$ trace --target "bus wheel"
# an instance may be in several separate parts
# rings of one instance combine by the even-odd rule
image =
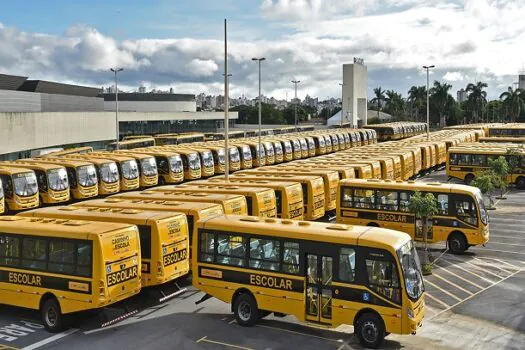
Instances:
[[[364,347],[369,348],[376,348],[380,347],[384,339],[385,335],[384,327],[382,322],[376,314],[370,313],[366,313],[360,317],[356,323],[355,330],[360,342]]]
[[[60,306],[58,302],[55,297],[49,297],[43,301],[40,309],[41,317],[43,324],[47,331],[54,333],[61,331],[63,328],[63,316],[61,312]]]
[[[464,181],[466,185],[470,185],[471,183],[474,179],[474,175],[472,174],[467,174],[464,179]]]
[[[463,234],[461,233],[457,232],[452,234],[451,234],[448,239],[448,243],[449,251],[453,254],[460,254],[464,253],[467,249],[468,246],[465,238]]]
[[[255,299],[251,295],[247,293],[243,293],[238,296],[235,300],[234,305],[234,311],[236,320],[241,326],[250,327],[255,325],[259,320],[259,310],[256,303]]]
[[[519,189],[525,189],[525,177],[520,176],[520,177],[517,178],[516,183],[516,187]]]

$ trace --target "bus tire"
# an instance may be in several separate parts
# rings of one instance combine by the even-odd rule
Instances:
[[[370,313],[368,312],[359,317],[356,323],[355,327],[355,331],[360,342],[364,347],[376,349],[382,345],[385,335],[384,326],[382,320],[374,313]]]
[[[42,322],[46,330],[52,333],[56,333],[61,331],[64,327],[64,316],[62,315],[60,306],[57,300],[54,296],[46,296],[41,302],[40,313]]]
[[[235,299],[234,306],[234,312],[237,323],[245,327],[249,327],[254,326],[258,322],[260,318],[260,313],[256,301],[252,295],[248,293],[242,293]]]
[[[455,232],[451,234],[450,234],[448,238],[448,245],[449,251],[453,254],[460,254],[464,253],[467,249],[468,245],[465,237],[463,233],[459,232]]]
[[[516,187],[519,189],[525,189],[525,177],[521,176],[516,179]]]
[[[366,225],[369,227],[378,227],[380,226],[376,223],[374,222],[370,222]]]
[[[476,177],[472,174],[467,174],[464,179],[464,183],[469,186],[474,179]]]

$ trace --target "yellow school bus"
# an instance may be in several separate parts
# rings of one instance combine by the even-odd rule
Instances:
[[[51,218],[59,220],[74,220],[97,221],[128,224],[137,226],[139,234],[140,244],[142,287],[157,286],[187,275],[189,271],[189,241],[188,226],[186,216],[180,213],[174,213],[145,211],[138,209],[116,209],[73,206],[66,207],[54,207],[28,211],[18,215],[30,217]]]
[[[168,191],[181,192],[200,193],[201,195],[208,194],[240,195],[245,197],[247,204],[247,209],[248,215],[270,217],[276,217],[277,213],[275,191],[270,188],[261,187],[239,186],[222,186],[209,183],[187,183],[187,184],[175,186],[165,186],[152,189],[152,191],[159,191],[163,192]],[[220,178],[224,176],[219,176],[216,178]]]
[[[108,145],[107,148],[108,151],[113,151],[117,150],[117,144],[119,150],[130,150],[136,148],[148,147],[155,146],[155,138],[148,136],[144,136],[137,138],[129,138],[129,137],[125,140],[117,142],[113,142]]]
[[[189,145],[181,145],[177,146],[163,146],[162,149],[168,149],[176,152],[180,154],[184,161],[186,156],[186,160],[190,163],[199,162],[198,177],[197,177],[197,169],[190,166],[190,174],[187,174],[192,177],[192,179],[196,178],[213,176],[215,171],[213,153],[208,149],[195,149]],[[186,176],[186,170],[185,173]]]
[[[276,199],[277,217],[280,218],[284,218],[302,220],[304,209],[302,187],[300,183],[291,181],[282,181],[254,180],[232,179],[227,182],[224,179],[216,178],[198,181],[194,183],[201,184],[212,184],[227,187],[243,187],[241,186],[272,188],[275,192]]]
[[[153,150],[177,152],[180,156],[182,160],[184,176],[184,180],[192,180],[201,178],[201,161],[200,156],[198,152],[192,150],[179,148],[169,147],[158,147],[154,148],[149,148]]]
[[[158,185],[159,178],[156,160],[154,156],[147,154],[135,152],[131,150],[127,151],[123,150],[119,150],[117,151],[111,152],[118,155],[123,155],[134,158],[138,164],[139,176],[139,188],[146,188]],[[103,155],[106,153],[99,153]]]
[[[40,205],[51,205],[66,202],[70,200],[70,191],[66,169],[60,165],[40,163],[25,163],[22,159],[14,162],[1,162],[0,166],[15,167],[29,169],[34,171],[37,180],[39,196]]]
[[[207,145],[199,143],[200,144],[192,144],[194,143],[178,146],[180,147],[192,150],[199,152],[203,161],[203,168],[204,170],[209,161],[210,158],[213,165],[213,173],[207,171],[205,177],[213,176],[215,174],[225,174],[225,158],[224,147],[217,149],[212,149]]]
[[[432,183],[423,183],[395,181],[367,180],[357,180],[341,180],[337,220],[340,223],[359,225],[376,226],[394,229],[408,233],[416,240],[424,240],[421,230],[422,223],[409,209],[410,198],[416,191],[433,194],[438,204],[438,212],[433,218],[428,240],[432,242],[448,242],[449,251],[458,255],[474,245],[483,245],[488,242],[489,236],[488,216],[483,201],[481,193],[477,188],[463,185]]]
[[[105,198],[107,199],[98,199],[79,202],[74,206],[87,207],[121,209],[129,209],[133,210],[137,209],[160,212],[180,213],[185,214],[187,218],[190,241],[190,246],[194,226],[197,221],[224,214],[223,207],[218,204],[198,202],[188,202],[164,200],[144,199]]]
[[[237,148],[240,159],[240,169],[249,169],[253,167],[253,163],[251,150],[249,145],[241,143],[240,143],[236,140],[234,144],[232,141],[232,146]],[[231,158],[231,153],[230,156]]]
[[[262,180],[287,181],[300,182],[303,190],[303,203],[305,207],[304,216],[306,220],[317,220],[325,215],[325,201],[324,182],[322,177],[318,176],[312,176],[289,174],[279,174],[257,173],[252,172],[248,173],[242,173],[237,172],[231,176],[232,181],[235,178],[239,179]]]
[[[221,174],[225,173],[225,147],[217,144],[202,143],[197,146],[210,150],[213,154],[215,169],[215,174]],[[229,146],[229,172],[240,170],[240,160],[239,149],[234,146]],[[193,144],[190,148],[194,149]]]
[[[0,166],[0,178],[2,186],[2,190],[4,201],[4,210],[6,213],[36,208],[39,206],[39,200],[37,180],[34,171],[22,168],[8,167],[4,167]]]
[[[97,172],[98,184],[98,191],[100,196],[105,196],[117,193],[120,191],[120,177],[118,167],[116,162],[112,160],[93,157],[89,157],[89,153],[85,155],[67,155],[61,156],[61,158],[76,159],[82,159],[88,161],[94,165]]]
[[[164,151],[157,149],[143,148],[133,149],[133,153],[139,153],[149,155],[154,157],[157,165],[158,177],[158,185],[182,183],[184,179],[184,172],[182,158],[178,153],[169,151]]]
[[[418,256],[411,238],[407,234],[387,229],[340,225],[292,220],[268,219],[253,217],[219,216],[207,220],[199,221],[194,230],[192,249],[193,283],[194,287],[206,293],[206,298],[213,297],[232,305],[232,310],[239,326],[254,326],[261,318],[273,312],[277,315],[291,315],[300,320],[318,327],[337,327],[344,324],[353,325],[355,334],[365,347],[378,348],[387,334],[414,334],[421,325],[425,314],[424,285]]]
[[[103,157],[97,154],[90,154],[75,155],[65,156],[65,158],[72,159],[79,159],[91,162],[96,166],[97,163],[107,164],[107,166],[100,165],[100,173],[104,175],[102,179],[103,187],[102,185],[103,190],[98,193],[104,195],[108,195],[124,191],[134,190],[139,188],[139,172],[137,163],[134,158],[112,153],[108,153]],[[114,163],[116,166],[116,171],[113,165]]]
[[[315,167],[315,169],[335,171],[338,175],[340,180],[350,178],[355,178],[355,171],[353,167],[349,166],[328,165],[319,163],[312,163],[307,160],[303,160],[295,162],[276,166],[276,169],[285,168],[289,171],[294,172],[297,170],[301,172],[306,171]]]
[[[42,163],[60,165],[66,168],[70,190],[71,198],[75,200],[82,200],[92,198],[98,196],[98,178],[95,166],[91,163],[86,161],[73,159],[61,158],[38,158],[36,159],[27,159],[23,162],[32,163]]]
[[[0,217],[0,257],[1,255],[0,303],[32,309],[40,311],[42,323],[48,331],[57,332],[67,326],[64,315],[75,312],[99,309],[115,303],[139,293],[141,288],[140,259],[140,247],[138,230],[135,225],[56,219],[33,218],[18,216]]]
[[[267,144],[266,148],[269,149],[271,145],[274,155],[275,164],[283,163],[284,159],[284,154],[283,147],[280,141],[269,138],[264,140]]]
[[[166,189],[162,190],[151,190],[136,192],[137,191],[118,194],[110,198],[133,199],[142,199],[165,200],[171,201],[194,202],[211,203],[218,204],[222,206],[225,214],[236,215],[248,215],[248,206],[245,197],[241,195],[214,193],[216,194],[205,193],[198,191],[189,192],[189,191],[170,189],[171,190]]]
[[[126,191],[135,190],[140,188],[140,170],[137,161],[134,157],[128,156],[124,154],[120,154],[112,152],[107,152],[103,153],[94,153],[82,156],[87,160],[91,157],[100,159],[111,160],[115,162],[117,166],[120,178],[119,177],[120,191]]]
[[[321,165],[345,167],[349,169],[354,169],[354,177],[357,178],[369,179],[373,178],[372,167],[370,164],[363,163],[359,163],[347,161],[334,158],[329,159],[325,158],[317,157],[318,158],[309,159],[314,165],[317,164]]]
[[[251,141],[247,139],[241,142],[237,142],[233,143],[236,145],[240,144],[247,145],[251,148],[250,149],[252,157],[252,166],[254,167],[258,167],[265,166],[267,163],[268,157],[266,153],[264,145],[263,145],[262,149],[259,150],[259,145],[257,141]]]
[[[282,146],[280,147],[282,154],[282,162],[288,162],[293,160],[294,155],[293,151],[293,147],[291,141],[286,139],[282,137],[272,137],[270,140],[274,143],[274,146],[276,150],[276,155],[278,147],[277,148],[276,144],[280,144]]]
[[[451,147],[448,151],[446,170],[447,176],[463,180],[465,184],[469,184],[484,171],[489,170],[489,160],[497,158],[501,156],[506,158],[508,163],[509,157],[507,153],[508,149],[499,145],[496,148],[487,144],[479,144],[479,145],[468,147]],[[525,155],[525,151],[521,151],[518,163],[518,166],[513,169],[509,169],[509,173],[506,179],[508,183],[515,184],[518,189],[525,189],[525,165],[524,161]]]
[[[283,169],[272,167],[265,167],[252,170],[252,172],[273,174],[278,175],[286,174],[289,175],[295,175],[318,176],[322,177],[324,185],[325,203],[325,211],[331,211],[336,209],[337,190],[339,182],[339,176],[337,172],[324,169],[313,168],[300,170],[292,168],[284,167]],[[239,172],[236,174],[242,174],[248,172]]]

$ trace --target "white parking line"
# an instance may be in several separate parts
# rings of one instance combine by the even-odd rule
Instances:
[[[463,277],[458,275],[451,271],[445,268],[438,265],[435,265],[438,269],[448,273],[449,274],[456,277],[457,278],[478,288],[481,289],[485,288]]]
[[[511,271],[509,271],[508,268],[503,268],[487,262],[485,262],[482,260],[476,257],[472,259],[474,260],[482,262],[477,264],[476,265],[484,267],[488,267],[495,268],[509,274],[513,272]],[[513,270],[515,270],[514,268]]]
[[[490,236],[491,240],[493,238],[505,238],[519,240],[525,240],[525,237],[516,237],[504,235],[496,235],[491,233]],[[495,243],[492,240],[488,242],[490,243],[488,244]]]
[[[454,264],[454,263],[446,259],[442,259],[445,260],[451,264],[452,264],[452,266],[462,270],[463,271],[475,276],[491,284],[494,284],[495,282],[471,271],[464,268],[458,264]]]
[[[69,329],[65,331],[57,334],[45,339],[27,346],[22,349],[25,350],[31,350],[39,348],[43,346],[51,343],[59,339],[63,338],[72,334],[76,333],[79,329]]]
[[[446,290],[440,287],[434,283],[431,282],[427,280],[426,279],[425,284],[429,284],[440,291],[449,296],[457,300],[457,301],[461,301],[462,299],[453,294]]]
[[[499,245],[504,245],[513,246],[524,247],[525,249],[525,244],[521,244],[509,243],[497,242],[491,241],[487,244],[494,245],[494,244]]]
[[[484,247],[479,248],[477,247],[472,247],[471,249],[475,251],[490,252],[495,252],[508,254],[512,254],[525,255],[525,252],[515,252],[511,251],[501,250],[492,249]],[[525,246],[524,247],[525,249]]]
[[[460,290],[464,292],[469,295],[472,295],[473,293],[454,283],[439,275],[434,273],[433,276],[443,281],[448,284],[449,284],[455,288]]]
[[[425,291],[425,296],[428,297],[438,303],[446,308],[448,308],[451,306],[446,303],[435,297],[429,293],[430,292]]]

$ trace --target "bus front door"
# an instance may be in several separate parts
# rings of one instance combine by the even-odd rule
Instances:
[[[331,324],[332,314],[332,286],[333,264],[333,258],[314,254],[307,254],[306,269],[306,306],[306,320],[312,322]]]

